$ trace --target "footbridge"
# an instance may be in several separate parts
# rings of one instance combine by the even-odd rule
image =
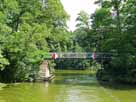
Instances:
[[[111,58],[112,54],[110,53],[103,53],[89,52],[51,52],[53,53],[48,53],[46,57],[46,59],[91,59],[95,60],[96,59],[107,59]]]
[[[44,81],[49,80],[53,77],[52,76],[49,71],[49,66],[48,68],[49,64],[48,66],[48,60],[52,60],[53,58],[53,60],[62,59],[87,59],[98,60],[96,61],[101,60],[106,60],[110,61],[111,57],[111,54],[109,53],[103,53],[89,52],[79,52],[81,53],[73,52],[54,52],[50,53],[46,53],[44,61],[41,63],[40,68],[38,80],[46,80]]]

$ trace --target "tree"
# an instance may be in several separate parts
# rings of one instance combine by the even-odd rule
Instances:
[[[48,52],[53,50],[57,51],[58,49],[54,43],[60,44],[62,47],[66,46],[69,40],[69,34],[66,30],[66,21],[68,17],[67,13],[65,12],[61,3],[59,0],[56,1],[52,0],[48,0],[47,2],[43,2],[36,0],[30,0],[32,1],[24,0],[1,0],[0,3],[0,34],[0,69],[4,69],[0,72],[0,80],[4,82],[22,81],[29,80],[29,76],[31,75],[36,76],[39,69],[39,66],[41,62],[45,59]],[[61,35],[63,35],[63,32],[66,36],[66,37]],[[44,3],[46,3],[45,6],[44,5],[43,7]],[[54,49],[53,47],[49,46],[54,46]]]
[[[95,51],[104,53],[101,55],[99,60],[97,59],[98,62],[101,62],[103,68],[98,71],[97,75],[99,79],[104,80],[129,83],[134,83],[136,82],[135,78],[136,76],[135,69],[136,65],[135,62],[136,58],[135,51],[135,23],[134,24],[135,18],[135,7],[136,3],[135,0],[99,0],[95,3],[100,5],[101,7],[95,11],[95,12],[92,16],[91,14],[91,19],[88,19],[85,15],[85,13],[80,14],[77,20],[78,20],[78,27],[75,32],[75,41],[77,41],[79,45],[83,48],[84,51]],[[87,27],[85,21],[91,21],[91,27]],[[103,59],[102,56],[112,57],[108,59]]]

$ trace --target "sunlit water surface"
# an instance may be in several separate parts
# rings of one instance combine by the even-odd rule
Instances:
[[[83,74],[76,72],[76,74],[70,74],[70,71],[64,71],[63,75],[61,70],[61,74],[59,74],[59,70],[54,80],[51,81],[53,82],[45,83],[27,83],[11,84],[0,90],[0,102],[136,102],[136,88],[120,86],[114,87],[108,87],[102,86],[97,82],[96,78],[88,74]]]

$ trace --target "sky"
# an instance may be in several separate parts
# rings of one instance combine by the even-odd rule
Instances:
[[[70,19],[67,23],[69,28],[69,30],[74,31],[76,29],[75,24],[76,26],[76,22],[75,21],[77,17],[79,12],[82,10],[83,10],[89,14],[91,14],[95,12],[96,8],[98,8],[98,5],[95,5],[94,2],[96,0],[61,0],[62,4],[63,4],[64,8],[69,15],[70,15]]]

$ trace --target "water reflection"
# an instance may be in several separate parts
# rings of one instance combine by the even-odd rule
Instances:
[[[126,88],[122,89],[111,88],[110,86],[104,86],[98,83],[95,77],[93,77],[87,74],[69,74],[71,73],[64,75],[58,74],[52,82],[38,83],[27,83],[15,84],[11,84],[6,87],[2,90],[0,90],[0,102],[135,102],[136,98],[135,96],[136,94],[136,89],[132,89],[131,87],[131,90]],[[124,86],[121,86],[121,85],[117,88],[121,87],[120,88]]]
[[[45,83],[45,87],[48,88],[49,84],[50,83],[46,81]]]

